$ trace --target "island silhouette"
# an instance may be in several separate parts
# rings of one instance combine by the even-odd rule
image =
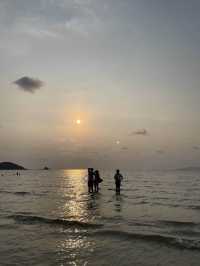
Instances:
[[[27,169],[22,166],[11,162],[10,162],[0,162],[0,170],[25,170]]]

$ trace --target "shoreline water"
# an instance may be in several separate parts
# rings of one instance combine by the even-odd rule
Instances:
[[[0,255],[2,265],[42,265],[113,265],[117,263],[121,265],[195,265],[199,265],[200,253],[200,217],[199,213],[200,207],[199,197],[200,179],[197,172],[181,172],[177,175],[176,171],[166,172],[130,172],[125,174],[121,195],[115,195],[113,173],[109,171],[101,173],[104,179],[99,193],[88,194],[87,189],[86,170],[69,170],[45,171],[26,171],[19,177],[10,174],[1,178],[0,191],[0,237],[1,250]]]

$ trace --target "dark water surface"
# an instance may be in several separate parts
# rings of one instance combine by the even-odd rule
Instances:
[[[126,172],[121,195],[115,195],[113,177],[113,172],[102,172],[103,180],[99,194],[87,194],[86,170],[59,170],[57,171],[23,171],[19,177],[13,171],[1,172],[5,175],[0,177],[0,265],[93,265],[181,265],[185,266],[192,265],[200,265],[200,172],[185,171],[145,172]]]

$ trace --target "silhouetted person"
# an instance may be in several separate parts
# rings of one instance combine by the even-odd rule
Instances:
[[[94,173],[93,172],[93,168],[88,168],[88,192],[93,192],[94,179],[93,178]]]
[[[123,177],[120,172],[121,171],[117,169],[115,175],[114,176],[116,188],[116,193],[120,194],[121,182],[123,178]]]
[[[102,181],[102,178],[101,180],[99,172],[97,169],[94,173],[94,184],[95,192],[98,192],[99,190],[99,183],[103,182]]]

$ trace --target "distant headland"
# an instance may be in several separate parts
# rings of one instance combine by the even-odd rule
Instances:
[[[0,162],[0,170],[26,170],[24,167],[11,162]]]

